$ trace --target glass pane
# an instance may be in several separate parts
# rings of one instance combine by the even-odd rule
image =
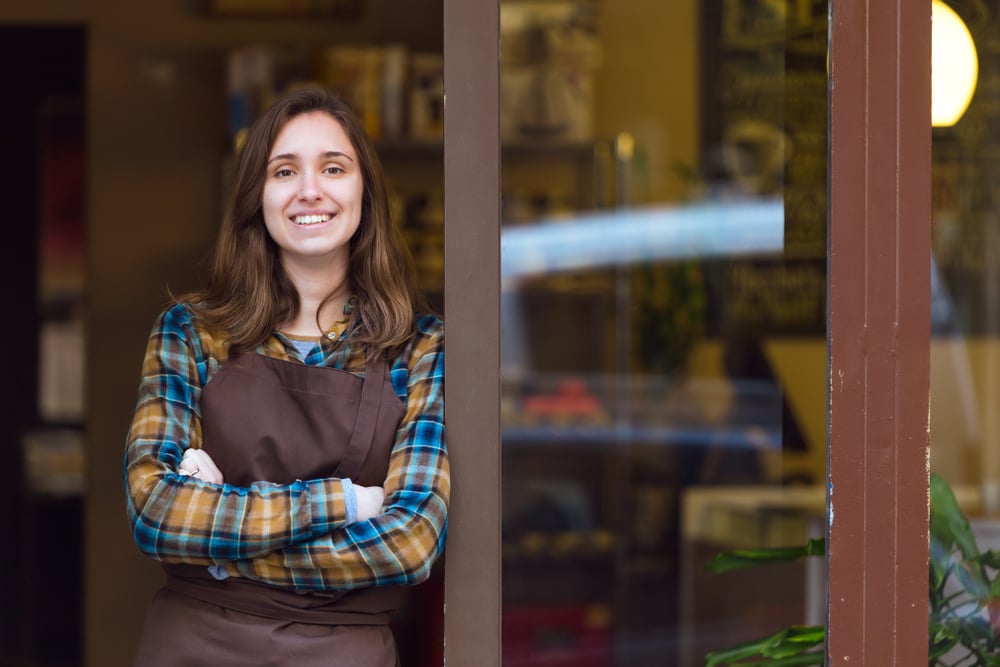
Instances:
[[[953,488],[961,510],[968,516],[979,550],[1000,549],[1000,425],[996,407],[1000,398],[1000,239],[999,203],[995,172],[1000,164],[1000,136],[994,92],[1000,82],[1000,64],[990,46],[1000,33],[1000,10],[994,4],[933,1],[932,200],[931,329],[931,386],[930,391],[931,469]],[[963,589],[968,583],[949,578],[940,595],[931,591],[932,617],[951,613],[972,627],[985,627],[978,622],[990,618]],[[971,647],[967,637],[942,659],[950,664],[966,660]],[[932,536],[932,565],[949,556],[949,550]],[[996,569],[983,570],[991,580],[997,577]]]
[[[705,562],[724,549],[797,545],[823,532],[826,416],[826,3],[813,0],[783,3],[736,0],[719,3],[648,0],[507,0],[501,4],[502,101],[503,663],[517,666],[701,665],[706,652],[803,622],[823,623],[823,565],[797,562],[746,573],[706,573]]]

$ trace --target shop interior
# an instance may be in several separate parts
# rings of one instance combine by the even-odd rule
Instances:
[[[822,561],[775,566],[753,577],[705,573],[704,563],[725,548],[793,545],[824,532],[826,439],[827,2],[699,1],[503,0],[501,7],[503,562],[503,663],[523,667],[699,666],[705,653],[795,623],[822,622],[825,605]],[[440,0],[318,0],[171,0],[141,7],[109,0],[40,0],[31,7],[0,7],[0,78],[10,92],[0,133],[10,156],[0,183],[16,223],[3,251],[12,383],[0,442],[16,465],[16,483],[2,486],[0,534],[14,536],[0,563],[9,576],[0,589],[0,665],[129,665],[146,601],[160,583],[159,569],[136,552],[125,528],[120,459],[149,326],[170,295],[200,286],[242,133],[277,92],[312,82],[335,87],[357,108],[376,144],[390,183],[394,213],[414,253],[421,289],[443,311],[444,221],[442,6]],[[996,76],[981,52],[966,111],[934,128],[935,272],[931,464],[954,484],[973,511],[1000,511],[1000,448],[995,447],[998,350],[997,268],[992,108]],[[404,667],[441,665],[441,571],[414,593],[396,623]],[[961,16],[979,44],[993,43],[1000,16]]]

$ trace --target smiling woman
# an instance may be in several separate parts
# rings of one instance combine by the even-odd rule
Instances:
[[[349,655],[358,667],[391,667],[399,662],[388,621],[405,587],[425,580],[444,543],[450,482],[443,423],[443,326],[438,317],[418,311],[407,256],[392,222],[379,161],[357,118],[346,104],[324,90],[303,90],[283,97],[252,127],[240,156],[234,193],[217,242],[212,276],[207,290],[180,299],[162,314],[150,338],[125,460],[128,508],[134,540],[143,553],[163,562],[169,578],[151,603],[135,663],[145,665],[215,664],[328,664],[331,655]]]

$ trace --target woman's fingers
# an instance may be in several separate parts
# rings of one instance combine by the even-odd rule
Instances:
[[[357,520],[360,521],[375,518],[380,513],[382,505],[384,501],[384,487],[376,486],[367,487],[358,485],[354,485],[355,492],[357,503]]]
[[[181,474],[187,474],[200,480],[215,484],[222,484],[224,481],[223,475],[211,457],[202,449],[189,448],[184,454],[178,472]]]
[[[200,467],[198,462],[195,457],[195,453],[197,450],[189,448],[184,452],[177,472],[182,475],[193,476],[200,472]]]
[[[198,478],[204,481],[215,484],[222,484],[224,480],[221,472],[209,454],[202,449],[198,449],[194,451],[194,456],[199,468]]]

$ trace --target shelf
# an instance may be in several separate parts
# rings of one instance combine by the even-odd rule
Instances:
[[[637,445],[686,446],[706,447],[710,446],[752,449],[781,449],[781,431],[769,431],[758,427],[743,429],[721,427],[710,428],[646,427],[639,426],[617,427],[613,425],[550,425],[524,426],[504,425],[502,431],[503,445],[508,446],[569,445],[585,447],[615,442],[626,442]]]
[[[211,18],[295,19],[316,18],[360,19],[362,14],[363,0],[312,0],[308,3],[294,2],[287,0],[200,0],[198,7],[199,14]]]
[[[595,142],[572,142],[543,139],[532,141],[503,142],[501,146],[502,158],[520,159],[538,157],[545,157],[557,159],[589,159],[593,154]],[[377,153],[384,158],[443,158],[444,146],[442,142],[406,139],[390,139],[374,141]]]
[[[602,562],[613,560],[615,555],[616,541],[614,534],[606,530],[568,530],[548,532],[534,531],[527,532],[516,538],[506,538],[502,545],[503,556],[506,561],[564,563],[570,561],[589,561]]]
[[[543,156],[555,158],[578,159],[591,159],[597,141],[565,141],[554,139],[539,138],[534,140],[524,140],[513,142],[504,142],[501,147],[502,157],[521,158]]]
[[[570,4],[576,5],[585,4],[597,4],[600,0],[502,0],[502,5],[533,4],[561,4],[565,5]]]
[[[441,160],[443,156],[443,145],[442,141],[436,141],[402,138],[398,139],[382,139],[374,141],[376,152],[380,158],[403,159],[429,159]]]

